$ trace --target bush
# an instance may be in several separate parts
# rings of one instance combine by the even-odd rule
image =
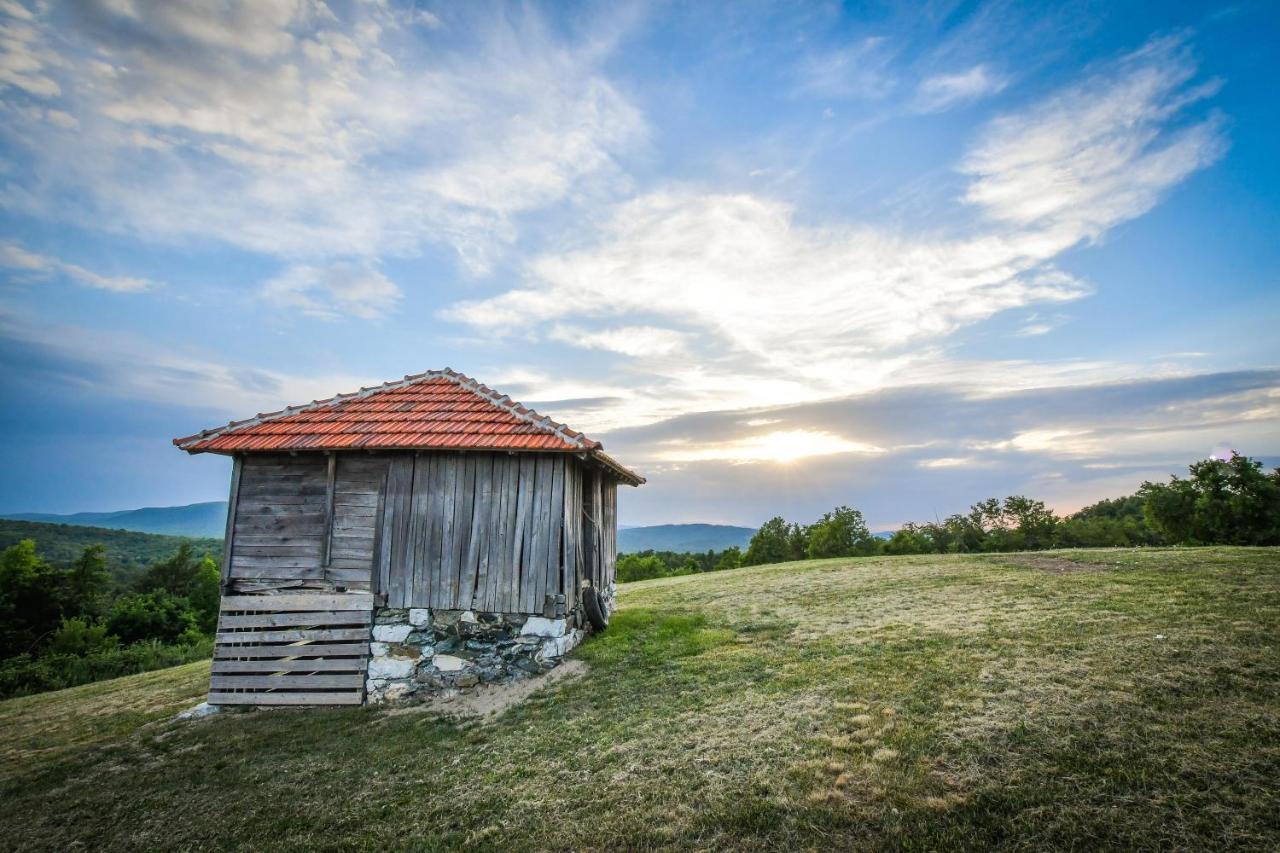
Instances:
[[[131,594],[118,598],[105,620],[107,630],[126,644],[147,640],[175,642],[191,631],[199,632],[196,615],[190,611],[189,601],[158,589],[144,594]]]
[[[0,662],[0,698],[9,698],[65,688],[107,679],[189,663],[211,657],[213,638],[201,637],[198,642],[184,645],[168,645],[154,641],[139,643],[110,651],[82,656],[66,654],[47,654],[37,659],[25,653]]]

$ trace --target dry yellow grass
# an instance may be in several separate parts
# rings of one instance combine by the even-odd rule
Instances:
[[[10,847],[33,849],[175,847],[397,848],[553,849],[895,847],[1047,848],[1086,845],[1142,849],[1280,846],[1280,556],[1272,549],[1208,549],[1060,553],[1044,564],[1045,555],[813,561],[624,586],[614,626],[579,650],[590,674],[541,691],[486,725],[370,709],[233,714],[191,724],[167,721],[173,710],[199,700],[205,672],[199,665],[0,704],[4,757],[0,806]]]

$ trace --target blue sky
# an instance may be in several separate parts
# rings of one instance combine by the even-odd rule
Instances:
[[[622,496],[623,523],[714,521],[754,525],[777,513],[805,522],[839,502],[861,508],[876,528],[947,514],[993,494],[1030,493],[1064,510],[1123,493],[1229,447],[1274,463],[1280,458],[1280,280],[1280,103],[1280,15],[1272,4],[546,4],[319,2],[0,1],[0,359],[1,512],[104,510],[224,498],[227,460],[181,455],[168,440],[226,420],[448,364],[594,436],[651,482]]]

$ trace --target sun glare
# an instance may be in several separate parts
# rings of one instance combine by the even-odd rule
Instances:
[[[670,461],[691,461],[722,460],[742,463],[759,462],[787,463],[810,457],[848,453],[875,454],[884,452],[883,448],[846,439],[828,432],[802,429],[771,432],[721,444],[673,449],[664,453],[663,458]]]

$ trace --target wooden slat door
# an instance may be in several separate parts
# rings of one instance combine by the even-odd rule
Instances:
[[[368,593],[284,593],[257,595],[226,595],[222,597],[208,702],[217,705],[318,705],[359,704],[363,701],[374,597]]]

